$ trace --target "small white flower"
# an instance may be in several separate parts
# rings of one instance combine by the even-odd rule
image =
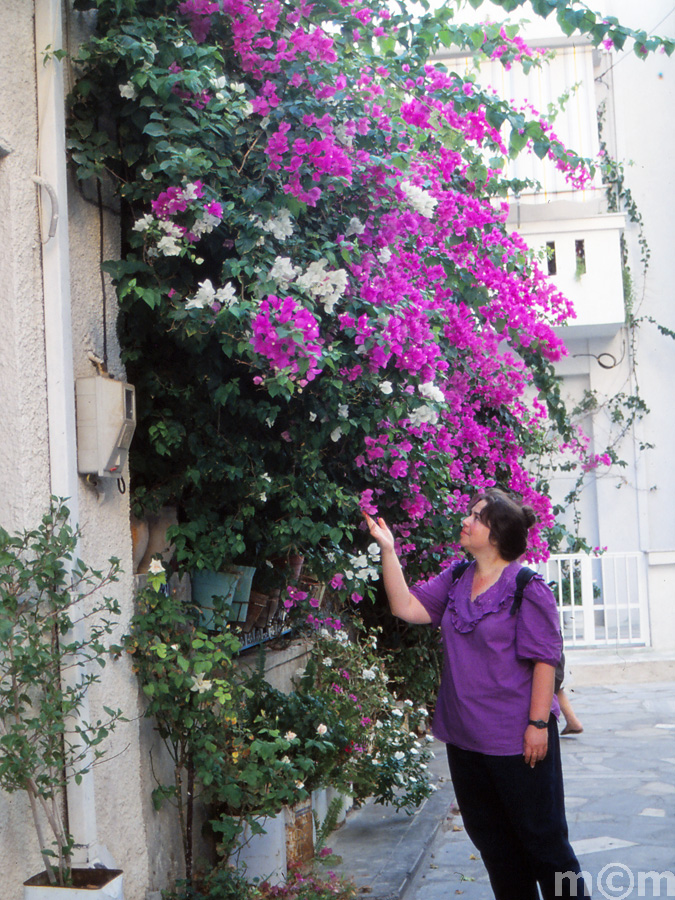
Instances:
[[[401,751],[397,751],[397,752],[393,754],[393,758],[398,761],[405,759],[405,754]]]
[[[296,739],[297,735],[296,733],[292,731],[288,731],[285,735],[285,739],[290,742],[291,742]]]
[[[132,230],[140,232],[146,231],[153,223],[155,220],[154,216],[150,213],[149,213],[136,220],[133,226]]]
[[[346,404],[338,404],[337,414],[339,418],[346,419],[349,417],[349,406]]]
[[[380,251],[378,258],[381,263],[386,264],[391,260],[392,256],[391,250],[387,246]]]
[[[324,735],[327,733],[328,729],[326,725],[322,723],[318,725],[316,730],[318,735]]]
[[[153,575],[156,575],[164,572],[164,568],[163,564],[161,560],[156,558],[151,561],[148,568],[148,572]]]
[[[317,417],[317,414],[311,411],[309,413],[309,418],[310,422],[312,422],[316,421]]]
[[[383,381],[380,386],[380,390],[384,395],[388,395],[392,393],[393,387],[390,381]]]
[[[193,683],[190,689],[201,694],[211,689],[213,683],[209,680],[206,680],[203,673],[201,673],[192,677]]]
[[[269,274],[269,278],[276,281],[281,284],[289,284],[301,273],[302,269],[298,266],[294,266],[290,258],[277,256]]]
[[[330,436],[332,441],[335,442],[339,441],[343,434],[342,429],[338,426],[332,431]]]
[[[370,543],[367,548],[367,553],[374,559],[379,559],[381,551],[379,545],[375,542]]]
[[[300,780],[296,780],[295,785],[299,790],[304,788],[304,782]]]
[[[120,95],[124,98],[133,100],[137,98],[137,91],[135,87],[131,81],[121,84],[118,87]]]
[[[362,677],[367,681],[372,681],[376,679],[377,675],[377,670],[374,668],[370,668],[368,669],[364,669],[362,673]]]
[[[248,118],[253,114],[254,108],[251,102],[247,100],[243,102],[240,108],[242,113],[243,117]]]
[[[410,422],[414,427],[418,427],[423,424],[427,423],[434,424],[437,422],[439,417],[436,411],[427,406],[421,406],[412,412],[409,417]]]
[[[323,664],[328,668],[332,667],[333,663],[333,659],[329,657],[325,657],[323,660]]]
[[[347,237],[354,235],[359,235],[364,233],[365,229],[365,225],[360,221],[358,217],[355,216],[350,219],[345,235]]]
[[[407,700],[404,700],[404,705],[410,707],[412,707],[414,702],[409,699],[405,699]]]
[[[232,306],[236,299],[236,290],[234,286],[231,282],[227,282],[227,284],[215,291],[215,300],[223,304],[223,306],[228,307]]]
[[[425,217],[431,219],[436,205],[439,202],[434,198],[425,190],[414,185],[407,181],[403,181],[400,186],[405,194],[410,205],[418,212]]]
[[[199,188],[197,184],[193,183],[187,183],[183,189],[183,198],[190,201],[197,199],[199,195]]]
[[[246,89],[245,84],[238,82],[231,82],[229,86],[232,91],[236,93],[241,94],[245,93]]]
[[[185,309],[203,308],[208,305],[211,305],[214,301],[217,294],[209,278],[204,281],[199,284],[199,289],[193,298],[186,302]]]
[[[274,217],[270,218],[267,222],[263,223],[262,229],[270,233],[279,240],[283,241],[292,235],[294,230],[290,212],[287,208],[281,208]]]
[[[166,235],[160,239],[157,245],[157,251],[165,256],[175,256],[180,255],[181,248],[174,237],[169,235]]]
[[[403,717],[403,712],[399,709],[395,708],[393,709],[392,710],[392,715],[399,717]]]
[[[433,382],[427,382],[419,386],[419,393],[423,396],[435,402],[444,402],[445,397],[441,389],[436,386]]]

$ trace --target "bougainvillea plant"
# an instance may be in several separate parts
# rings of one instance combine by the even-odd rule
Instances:
[[[551,502],[530,473],[529,459],[543,455],[550,429],[582,467],[609,461],[589,455],[564,414],[551,366],[565,351],[553,328],[574,315],[569,304],[549,283],[519,236],[506,229],[507,159],[523,150],[552,159],[576,187],[592,176],[588,164],[561,145],[545,118],[516,109],[479,87],[473,75],[461,77],[429,59],[441,44],[499,57],[503,64],[539,65],[541,56],[499,24],[466,25],[455,19],[456,3],[414,21],[403,4],[344,0],[317,3],[243,0],[75,0],[79,9],[98,9],[94,35],[81,49],[71,107],[71,153],[79,179],[101,178],[121,200],[122,259],[107,265],[118,289],[123,360],[139,396],[139,431],[132,458],[132,489],[137,513],[175,503],[180,521],[172,534],[184,569],[244,560],[253,564],[299,550],[316,574],[346,573],[347,591],[358,594],[350,567],[362,509],[388,517],[424,572],[444,557],[456,521],[472,490],[497,483],[520,493],[540,515],[532,549],[534,558],[546,552],[546,529],[552,526]],[[535,13],[555,12],[565,33],[586,32],[594,42],[634,43],[638,55],[673,44],[622,27],[578,4],[535,0]],[[519,7],[517,0],[501,0],[505,10]]]

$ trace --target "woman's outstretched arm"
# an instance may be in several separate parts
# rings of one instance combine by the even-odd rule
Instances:
[[[376,521],[364,513],[365,518],[371,535],[380,547],[383,579],[385,589],[392,614],[412,624],[431,624],[431,618],[426,609],[410,591],[406,582],[395,548],[394,536],[382,518]]]

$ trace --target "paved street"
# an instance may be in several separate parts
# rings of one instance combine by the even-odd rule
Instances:
[[[594,896],[621,900],[643,897],[675,897],[675,682],[647,684],[581,687],[572,694],[575,710],[586,727],[582,735],[561,738],[570,836]],[[405,900],[447,900],[458,895],[464,900],[493,900],[484,867],[463,830],[460,816],[452,814],[445,819],[405,895]]]
[[[675,681],[649,683],[581,686],[570,696],[585,728],[582,735],[561,738],[570,836],[594,897],[615,900],[675,896]],[[461,816],[453,808],[453,796],[446,768],[444,747],[439,743],[431,769],[439,789],[415,816],[409,817],[369,804],[352,813],[330,844],[343,861],[336,870],[353,878],[366,896],[374,900],[493,900],[485,869],[462,828]]]

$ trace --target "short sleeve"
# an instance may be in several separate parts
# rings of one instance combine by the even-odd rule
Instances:
[[[438,575],[426,582],[419,582],[411,588],[411,593],[419,600],[431,617],[431,624],[435,627],[439,626],[447,605],[450,589],[453,582],[453,571],[463,561],[455,559],[450,565]]]
[[[555,667],[559,662],[562,651],[562,639],[556,602],[550,589],[540,576],[535,576],[524,589],[522,606],[519,611],[516,629],[516,658],[543,662]]]

